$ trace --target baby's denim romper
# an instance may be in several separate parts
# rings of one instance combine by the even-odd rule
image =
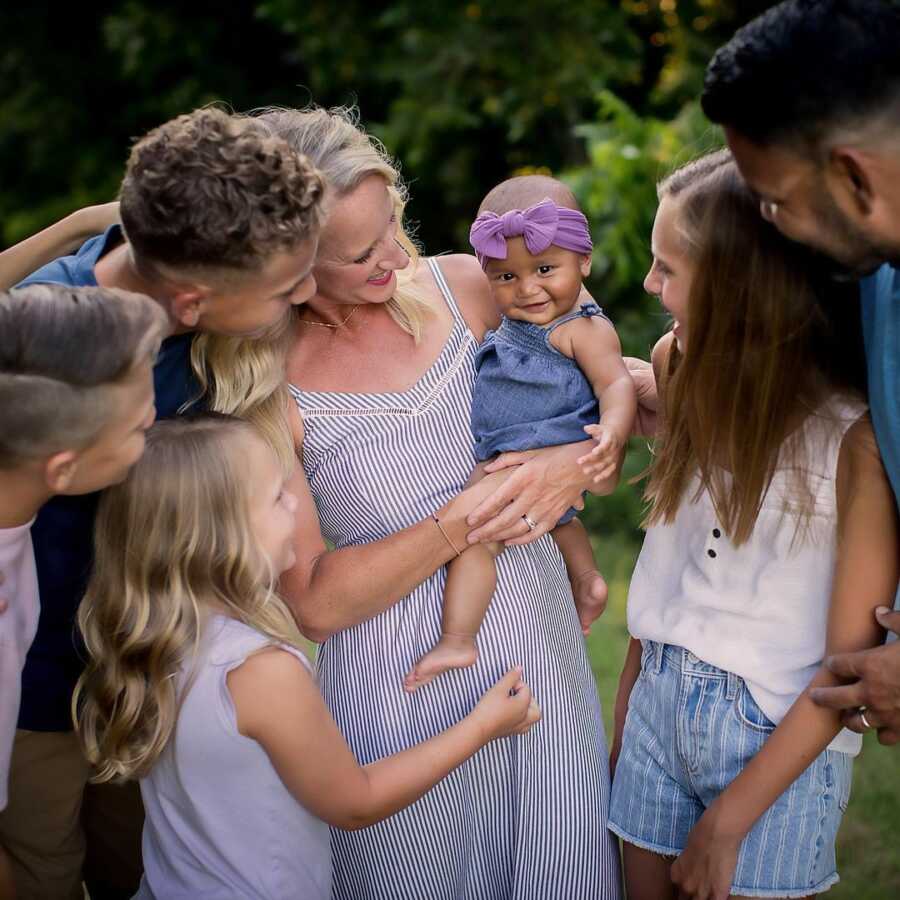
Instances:
[[[546,328],[532,323],[504,318],[497,330],[488,332],[475,357],[476,376],[472,402],[471,421],[477,459],[483,462],[502,452],[527,450],[582,441],[587,438],[583,426],[599,422],[599,406],[591,384],[576,363],[552,346],[549,339],[552,332],[562,324],[578,317],[606,316],[595,303],[584,303]],[[558,524],[565,524],[577,514],[574,506],[564,514]]]

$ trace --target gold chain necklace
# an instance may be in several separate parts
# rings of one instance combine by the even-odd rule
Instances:
[[[306,325],[336,329],[343,327],[361,306],[357,304],[343,320],[336,324],[306,320],[301,318],[298,321],[302,324]]]

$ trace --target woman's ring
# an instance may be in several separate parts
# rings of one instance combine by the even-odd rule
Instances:
[[[526,523],[530,531],[534,531],[538,524],[532,520],[528,515],[523,515],[522,518]]]
[[[864,727],[868,730],[872,729],[873,725],[868,721],[865,714],[867,710],[867,706],[861,706],[858,708],[858,712],[861,721]]]

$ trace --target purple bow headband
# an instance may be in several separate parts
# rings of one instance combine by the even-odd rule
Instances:
[[[556,205],[553,201],[548,198],[524,210],[511,210],[499,216],[492,212],[481,213],[470,228],[470,242],[483,268],[488,259],[507,259],[506,238],[522,236],[529,254],[538,255],[552,245],[583,254],[590,254],[593,247],[586,218],[580,212]]]

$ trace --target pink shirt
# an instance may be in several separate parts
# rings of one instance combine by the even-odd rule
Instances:
[[[26,656],[35,634],[40,609],[37,576],[30,532],[33,519],[24,525],[7,529],[0,529],[0,597],[6,600],[8,607],[5,613],[0,613],[0,811],[7,805],[7,786],[12,748],[16,730],[21,692],[20,679]]]

